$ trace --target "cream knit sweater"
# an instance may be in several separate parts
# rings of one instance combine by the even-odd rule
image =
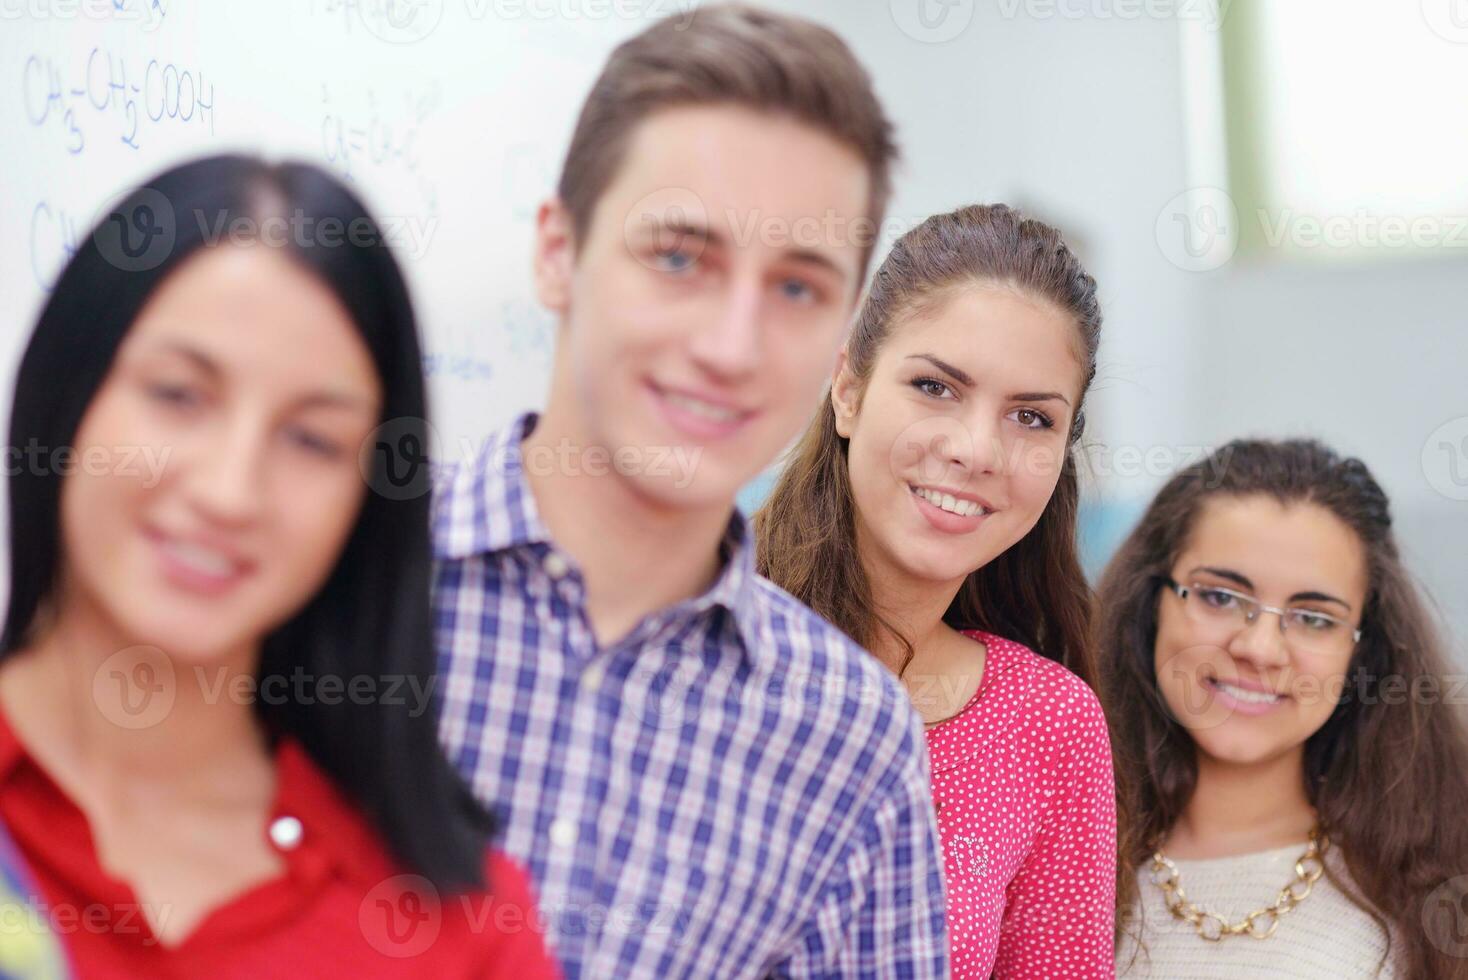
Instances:
[[[1315,884],[1310,896],[1282,918],[1274,935],[1262,941],[1242,934],[1211,943],[1167,910],[1161,889],[1151,880],[1149,861],[1138,873],[1143,918],[1139,927],[1145,948],[1139,951],[1134,937],[1126,935],[1117,947],[1117,977],[1177,980],[1250,980],[1254,978],[1297,978],[1301,980],[1346,980],[1350,978],[1392,978],[1394,974],[1389,960],[1376,972],[1388,947],[1381,929],[1323,875]],[[1251,911],[1271,904],[1284,886],[1294,879],[1294,862],[1306,850],[1303,842],[1289,847],[1225,858],[1175,861],[1181,877],[1179,882],[1189,900],[1204,909],[1222,914],[1232,924]],[[1332,870],[1349,882],[1338,850],[1327,850],[1326,860]]]

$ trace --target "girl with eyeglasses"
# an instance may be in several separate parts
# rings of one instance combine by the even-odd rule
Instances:
[[[1312,441],[1235,441],[1177,475],[1164,487],[1113,559],[1098,589],[1103,694],[1114,738],[1121,823],[1118,878],[1118,975],[1126,977],[1464,977],[1468,967],[1468,739],[1434,623],[1397,550],[1387,496],[1364,465]]]

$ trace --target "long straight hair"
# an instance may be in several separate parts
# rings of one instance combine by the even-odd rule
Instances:
[[[953,628],[983,630],[1021,643],[1062,664],[1094,687],[1095,675],[1089,641],[1092,596],[1077,555],[1076,524],[1079,490],[1074,448],[1084,428],[1083,397],[1095,376],[1101,321],[1096,285],[1055,229],[1003,205],[975,205],[931,217],[901,237],[877,271],[846,348],[848,368],[864,390],[878,355],[898,321],[962,288],[999,284],[1056,307],[1074,320],[1084,377],[1057,487],[1036,525],[1015,545],[966,577],[943,618]],[[848,468],[848,441],[838,433],[828,391],[813,420],[790,455],[770,496],[755,516],[759,571],[868,648],[885,632],[906,650],[899,675],[913,659],[911,640],[879,613],[858,552],[854,503]]]
[[[1305,741],[1302,782],[1326,834],[1339,849],[1359,894],[1327,868],[1332,880],[1393,938],[1403,939],[1397,962],[1406,977],[1433,980],[1468,977],[1468,960],[1435,946],[1427,924],[1442,912],[1428,898],[1468,873],[1468,734],[1453,697],[1383,697],[1382,685],[1398,677],[1409,691],[1447,691],[1448,662],[1434,620],[1399,557],[1387,496],[1361,460],[1341,457],[1314,440],[1238,440],[1180,472],[1164,486],[1109,564],[1099,585],[1098,647],[1105,705],[1112,733],[1120,810],[1127,814],[1119,829],[1117,935],[1138,930],[1136,874],[1184,811],[1197,785],[1197,745],[1171,714],[1157,685],[1154,657],[1160,584],[1189,539],[1203,505],[1209,499],[1263,496],[1283,504],[1321,506],[1351,529],[1363,546],[1368,572],[1368,592],[1342,698],[1324,725]],[[1456,908],[1468,899],[1461,887],[1442,903]]]
[[[383,389],[383,417],[424,440],[426,401],[419,343],[406,285],[379,228],[362,203],[337,180],[317,167],[297,164],[271,165],[243,156],[219,156],[188,163],[161,174],[123,199],[85,239],[59,278],[25,350],[16,379],[9,445],[69,446],[140,309],[172,271],[223,232],[263,228],[270,219],[293,221],[296,229],[324,229],[319,241],[288,235],[280,248],[341,300],[371,355]],[[444,889],[482,888],[485,851],[495,820],[479,806],[437,744],[437,710],[422,710],[405,699],[383,697],[324,703],[319,699],[256,699],[255,710],[271,737],[292,736],[368,817],[399,861]],[[326,583],[301,611],[263,639],[258,679],[304,671],[310,676],[412,678],[432,693],[437,670],[430,611],[431,556],[428,496],[399,499],[368,491],[360,515]],[[0,659],[33,642],[57,593],[64,559],[59,515],[63,476],[49,468],[13,467],[8,479],[11,594],[0,647]],[[385,487],[385,472],[377,472],[368,486]],[[336,241],[324,236],[335,222]]]

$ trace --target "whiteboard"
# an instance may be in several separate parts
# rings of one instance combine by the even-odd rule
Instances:
[[[456,459],[515,413],[540,404],[548,381],[553,322],[534,300],[529,274],[534,207],[552,190],[579,105],[613,45],[660,17],[691,9],[683,0],[461,0],[0,0],[0,169],[0,351],[6,359],[1,397],[8,415],[15,366],[51,284],[100,211],[126,190],[182,159],[236,150],[317,162],[351,183],[378,216],[408,276],[423,336],[433,421],[444,460]]]

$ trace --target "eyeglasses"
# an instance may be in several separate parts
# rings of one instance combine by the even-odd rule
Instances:
[[[1170,577],[1162,577],[1161,581],[1183,600],[1189,613],[1198,624],[1218,628],[1241,629],[1255,621],[1262,611],[1279,615],[1280,630],[1287,642],[1300,649],[1315,651],[1334,651],[1344,645],[1348,635],[1352,642],[1359,642],[1363,631],[1344,620],[1316,609],[1299,606],[1277,607],[1264,604],[1254,597],[1228,588],[1194,583],[1183,587]]]

